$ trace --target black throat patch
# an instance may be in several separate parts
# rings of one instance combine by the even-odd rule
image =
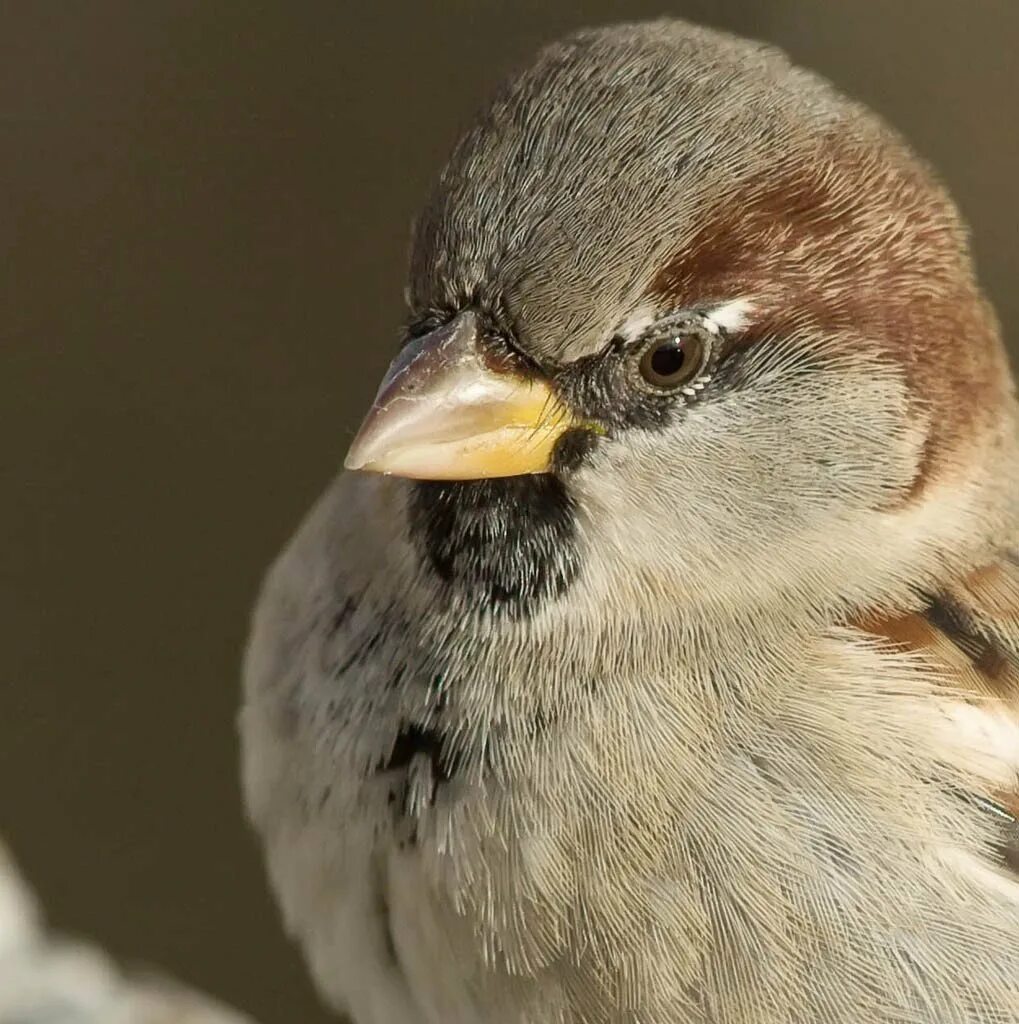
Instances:
[[[420,553],[446,587],[482,610],[505,613],[515,617],[529,615],[543,602],[561,596],[578,576],[580,562],[575,503],[559,476],[550,473],[480,481],[454,482],[421,482],[414,485],[409,507],[409,532]]]

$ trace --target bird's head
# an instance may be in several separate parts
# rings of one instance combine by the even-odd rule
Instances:
[[[506,85],[458,144],[416,226],[410,269],[408,335],[348,456],[347,467],[406,478],[408,530],[429,573],[471,601],[520,613],[564,594],[580,580],[621,602],[666,596],[682,605],[711,600],[732,609],[794,591],[811,602],[851,601],[882,571],[892,582],[992,528],[994,459],[1015,445],[1010,381],[994,320],[975,283],[963,228],[951,200],[900,140],[870,114],[774,51],[676,21],[583,32],[551,48]]]

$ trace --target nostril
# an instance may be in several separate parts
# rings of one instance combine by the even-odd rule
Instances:
[[[532,376],[533,368],[528,362],[513,346],[504,335],[492,333],[486,333],[477,339],[477,354],[484,366],[492,372],[502,374],[511,374],[519,376]]]

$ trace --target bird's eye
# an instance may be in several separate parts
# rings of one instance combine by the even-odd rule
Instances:
[[[644,380],[653,387],[660,390],[672,390],[690,382],[701,372],[704,364],[704,343],[694,334],[684,334],[656,340],[644,352],[640,361],[640,372]]]

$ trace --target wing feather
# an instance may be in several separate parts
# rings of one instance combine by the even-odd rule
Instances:
[[[921,607],[908,613],[870,616],[857,623],[860,629],[904,648],[921,652],[938,667],[950,699],[958,699],[955,718],[961,728],[979,729],[990,753],[1000,760],[1012,780],[999,788],[969,795],[999,822],[1002,839],[1000,847],[1001,865],[1019,875],[1019,553],[1008,549],[990,563],[934,593],[923,595]]]

